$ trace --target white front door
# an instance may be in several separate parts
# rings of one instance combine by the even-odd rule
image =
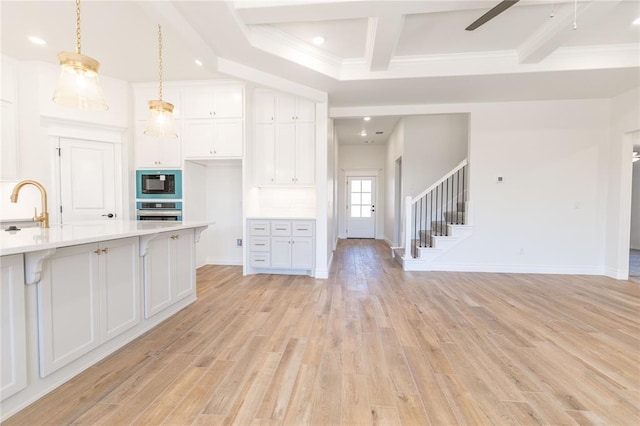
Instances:
[[[375,191],[376,181],[375,177],[347,177],[347,238],[375,238]]]
[[[59,160],[61,205],[61,223],[67,223],[80,220],[109,220],[116,215],[115,160],[114,145],[109,143],[69,139],[61,139]]]

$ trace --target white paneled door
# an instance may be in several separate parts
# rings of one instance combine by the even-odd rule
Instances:
[[[71,139],[60,139],[60,196],[62,205],[61,214],[61,223],[67,223],[80,220],[109,220],[116,216],[116,190],[115,175],[116,165],[114,145],[109,143]]]
[[[348,238],[375,238],[375,211],[376,177],[347,177],[347,234]]]

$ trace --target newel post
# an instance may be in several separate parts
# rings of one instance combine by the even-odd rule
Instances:
[[[405,217],[404,221],[404,225],[405,233],[404,231],[405,245],[404,243],[405,251],[405,258],[409,257],[413,257],[411,250],[411,215],[412,197],[410,196],[405,197],[404,214]]]

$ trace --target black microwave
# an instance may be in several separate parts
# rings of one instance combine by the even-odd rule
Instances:
[[[138,170],[136,173],[136,197],[139,199],[163,199],[167,198],[174,199],[182,199],[182,181],[181,170]]]

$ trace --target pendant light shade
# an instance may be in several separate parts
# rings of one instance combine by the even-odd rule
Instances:
[[[103,92],[98,78],[99,62],[92,58],[81,54],[80,21],[80,0],[76,0],[76,13],[77,17],[76,26],[76,52],[62,52],[58,53],[61,69],[61,75],[53,96],[53,101],[62,106],[85,110],[103,111],[108,109],[108,106],[104,100]]]
[[[632,162],[635,162],[640,161],[640,152],[634,151],[632,155]]]
[[[162,35],[161,26],[158,24],[159,67],[159,100],[148,100],[149,110],[149,116],[144,133],[148,135],[163,138],[172,137],[177,138],[174,119],[173,118],[173,112],[174,106],[170,103],[162,101]]]
[[[144,132],[145,134],[161,138],[172,137],[178,137],[175,127],[175,124],[172,113],[173,113],[174,106],[170,103],[158,100],[148,100],[149,108],[149,114],[147,123]]]

